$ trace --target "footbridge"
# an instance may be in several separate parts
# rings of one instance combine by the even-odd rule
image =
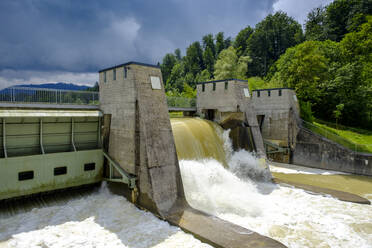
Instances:
[[[231,223],[192,208],[186,200],[168,111],[179,111],[197,114],[216,121],[224,120],[220,123],[226,127],[235,125],[231,118],[216,119],[216,117],[227,117],[221,110],[221,115],[212,108],[202,109],[199,101],[165,96],[160,67],[136,62],[129,62],[99,71],[99,92],[54,90],[43,90],[31,88],[11,88],[0,91],[0,200],[98,183],[105,180],[113,192],[125,196],[135,204],[152,212],[161,218],[193,234],[198,238],[216,247],[285,247],[281,243]],[[237,113],[245,129],[236,129],[238,134],[250,132],[251,142],[258,153],[264,156],[264,145],[254,111],[247,84],[232,80],[225,89],[237,97],[234,108],[225,111]],[[223,91],[224,84],[219,84],[216,90]],[[198,85],[202,91],[202,84]],[[206,87],[212,87],[212,83]]]
[[[19,108],[52,109],[94,109],[99,110],[99,92],[95,91],[69,90],[26,87],[25,87],[13,87],[0,90],[0,108]],[[174,96],[166,96],[167,103],[169,112],[183,112],[187,115],[196,113],[196,98],[190,98]]]

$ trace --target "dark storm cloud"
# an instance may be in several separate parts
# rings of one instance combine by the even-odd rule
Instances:
[[[0,71],[6,69],[10,70],[92,72],[104,67],[131,60],[136,60],[149,63],[157,63],[165,53],[174,51],[177,47],[183,49],[193,41],[201,39],[202,35],[222,31],[228,36],[234,36],[239,30],[248,25],[254,25],[272,11],[274,0],[187,0],[166,0],[162,1],[144,0],[120,0],[114,1],[92,0],[1,0],[0,5]]]

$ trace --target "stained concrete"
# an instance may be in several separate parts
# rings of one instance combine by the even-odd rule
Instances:
[[[244,133],[241,126],[245,126],[238,122],[244,122],[250,129],[247,133],[249,133],[250,137],[244,137],[248,140],[253,139],[254,145],[248,145],[233,138],[233,143],[242,145],[240,149],[246,148],[246,146],[250,146],[249,150],[254,149],[259,157],[266,157],[264,145],[252,100],[251,94],[249,91],[247,80],[227,79],[225,80],[221,80],[198,83],[197,86],[197,113],[201,116],[216,122],[224,127],[225,126],[229,126],[233,133]],[[209,110],[214,112],[213,117],[207,115]],[[232,126],[233,120],[236,120],[236,126]],[[240,134],[234,136],[241,138]]]
[[[293,89],[283,88],[277,88],[273,89],[254,90],[252,93],[252,100],[256,115],[260,117],[261,121],[260,126],[263,138],[271,140],[281,140],[287,143],[287,147],[294,143],[294,138],[298,132],[297,127],[300,116],[299,114],[300,110],[296,95]]]
[[[304,189],[304,190],[309,192],[326,196],[331,196],[336,198],[342,201],[353,202],[353,203],[364,204],[370,205],[372,203],[367,199],[362,197],[351,193],[325,188],[309,185],[297,183],[285,180],[274,178],[276,179],[273,179],[274,182],[284,186],[289,186],[287,185],[293,186],[297,188]]]
[[[185,198],[175,145],[169,117],[167,104],[163,85],[158,89],[153,89],[150,77],[158,77],[161,83],[162,81],[160,68],[137,63],[127,63],[119,66],[100,71],[100,90],[101,108],[105,114],[111,114],[110,130],[108,151],[111,157],[121,165],[123,169],[137,176],[138,197],[136,204],[141,207],[151,211],[161,218],[193,234],[198,238],[217,247],[286,247],[278,242],[215,217],[193,209],[189,206]],[[114,192],[128,196],[132,194],[128,189],[119,190],[120,185],[110,183],[110,188],[116,188]],[[127,77],[123,77],[124,66],[127,70]],[[116,72],[116,80],[114,80],[113,73],[114,68]],[[125,188],[126,184],[120,186]]]
[[[170,223],[179,226],[185,231],[191,233],[196,237],[202,241],[210,244],[215,247],[244,248],[284,248],[285,246],[279,242],[270,238],[266,237],[244,228],[194,209],[190,208],[186,208],[183,212],[172,215],[167,218]]]
[[[308,167],[318,168],[337,171],[369,176],[372,176],[372,154],[355,152],[321,136],[303,127],[301,127],[296,139],[296,145],[292,154],[292,163]]]

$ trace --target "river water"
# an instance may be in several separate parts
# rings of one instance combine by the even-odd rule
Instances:
[[[245,151],[232,152],[231,143],[228,138],[228,133],[213,123],[198,119],[171,119],[186,197],[191,206],[280,241],[290,247],[372,247],[372,206],[362,205],[340,201],[330,197],[309,194],[302,190],[273,184],[270,180],[271,174],[257,160],[253,155]],[[0,247],[155,247],[210,247],[166,222],[160,220],[150,213],[139,210],[121,196],[112,195],[104,185],[95,192],[67,199],[62,202],[46,204],[43,208],[37,204],[34,209],[9,216],[0,215]],[[325,186],[358,194],[372,200],[372,181],[367,178],[297,167],[284,167],[272,166],[273,176],[295,181],[299,181],[320,186]]]
[[[150,247],[163,248],[167,247],[171,248],[178,247],[210,247],[196,239],[191,235],[185,233],[178,228],[170,225],[166,222],[160,220],[151,213],[142,211],[137,208],[123,197],[111,194],[104,183],[101,188],[96,192],[66,200],[65,202],[51,203],[46,207],[36,207],[30,211],[14,215],[10,217],[0,218],[0,247],[38,247],[42,248],[51,247],[84,247],[91,248],[95,247],[126,248],[145,248]]]
[[[217,125],[211,125],[220,140],[224,145],[224,154],[228,167],[224,167],[220,158],[207,157],[190,160],[186,155],[192,147],[179,146],[180,143],[187,144],[184,139],[188,137],[201,143],[205,142],[204,137],[187,131],[197,125],[193,122],[205,122],[204,120],[192,119],[177,119],[172,121],[178,155],[182,159],[180,163],[181,173],[187,200],[193,207],[212,214],[280,241],[290,247],[372,247],[372,206],[339,201],[335,198],[309,194],[300,189],[276,185],[271,182],[264,169],[260,167],[256,158],[244,150],[232,154],[227,136]],[[329,186],[339,190],[345,190],[372,199],[372,183],[371,178],[340,174],[313,169],[310,171],[299,167],[281,168],[272,166],[273,175],[296,182],[309,183],[320,186]],[[182,140],[178,138],[178,133],[183,133]],[[208,154],[214,154],[210,150]]]

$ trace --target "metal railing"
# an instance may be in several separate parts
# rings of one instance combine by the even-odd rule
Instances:
[[[317,126],[309,122],[302,120],[302,125],[306,128],[330,140],[350,149],[351,150],[355,152],[357,152],[372,153],[372,143],[371,145],[363,144],[358,144],[344,138],[334,133],[329,131],[324,128]]]
[[[196,98],[175,97],[171,96],[167,96],[167,101],[168,107],[172,108],[196,108]]]
[[[91,105],[99,105],[99,92],[87,91],[70,90],[52,89],[41,88],[21,87],[13,87],[0,90],[0,102],[15,103],[31,103],[54,104],[69,104],[76,105],[74,104]],[[196,98],[189,98],[181,97],[167,96],[167,101],[168,107],[173,108],[196,108]]]
[[[56,89],[36,88],[26,87],[13,87],[0,90],[0,102],[19,103],[32,103],[55,104],[70,104],[77,105],[81,104],[88,105],[98,105],[99,101],[99,93],[91,91],[66,90]]]

